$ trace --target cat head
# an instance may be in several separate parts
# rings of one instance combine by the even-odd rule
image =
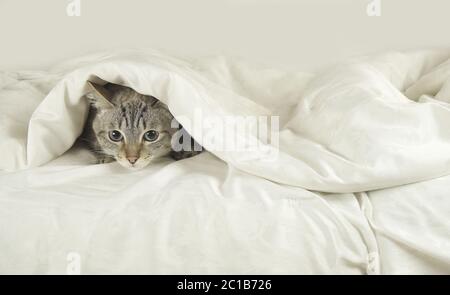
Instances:
[[[170,127],[174,118],[169,111],[167,106],[154,97],[140,94],[130,88],[110,83],[104,86],[90,82],[88,82],[93,91],[87,95],[90,100],[95,116],[92,123],[92,129],[96,137],[102,153],[115,159],[124,167],[134,169],[144,168],[154,159],[168,155],[171,151],[171,141],[173,134],[179,129]]]

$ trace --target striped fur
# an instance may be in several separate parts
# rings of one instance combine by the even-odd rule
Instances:
[[[143,168],[155,159],[169,155],[178,160],[200,153],[188,151],[174,152],[171,146],[173,137],[180,128],[171,128],[174,118],[164,104],[154,97],[140,94],[130,88],[114,84],[101,85],[90,83],[94,91],[87,95],[92,107],[82,135],[80,139],[85,142],[97,157],[100,163],[108,162],[116,160],[123,166],[129,168]],[[144,134],[151,130],[157,131],[159,138],[153,142],[145,141]],[[109,133],[114,130],[118,131],[123,135],[123,139],[119,142],[112,141]],[[134,158],[138,159],[135,163],[129,162]]]

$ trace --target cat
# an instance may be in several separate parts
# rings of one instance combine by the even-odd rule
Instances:
[[[153,96],[143,95],[128,87],[110,83],[103,86],[89,81],[88,84],[93,90],[86,95],[90,103],[89,114],[82,134],[79,138],[95,155],[98,163],[107,163],[116,161],[125,168],[136,169],[142,169],[158,158],[169,156],[176,160],[188,158],[201,153],[203,148],[190,137],[186,139],[186,132],[176,121],[166,105]],[[172,148],[176,144],[183,144],[183,140],[191,140],[191,148],[186,149]]]

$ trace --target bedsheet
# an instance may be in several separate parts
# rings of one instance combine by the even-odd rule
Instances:
[[[131,50],[96,54],[69,61],[44,72],[4,72],[0,73],[0,253],[0,273],[66,273],[72,253],[80,256],[82,273],[164,273],[193,274],[208,273],[345,274],[450,273],[450,202],[447,196],[450,189],[450,109],[450,50],[399,52],[359,58],[316,75],[299,72],[293,73],[218,57],[199,59],[176,57],[151,50]],[[115,163],[95,165],[91,154],[73,144],[81,131],[89,108],[84,96],[88,91],[86,80],[125,84],[142,93],[156,96],[168,105],[173,114],[208,152],[182,161],[163,159],[140,171],[129,171]],[[272,143],[255,136],[262,149],[240,151],[221,149],[220,141],[204,138],[205,131],[220,139],[220,130],[190,126],[200,112],[202,118],[253,117],[276,116],[280,121]],[[243,130],[224,125],[224,129],[241,137]]]

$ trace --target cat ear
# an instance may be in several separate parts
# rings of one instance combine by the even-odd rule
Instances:
[[[93,91],[86,95],[89,99],[92,104],[99,109],[113,108],[114,104],[110,101],[112,97],[112,93],[105,88],[104,86],[88,81],[87,82],[87,83]]]
[[[167,105],[162,102],[156,98],[152,96],[147,96],[149,99],[149,103],[150,107],[155,108],[163,108],[167,110],[169,110]]]

